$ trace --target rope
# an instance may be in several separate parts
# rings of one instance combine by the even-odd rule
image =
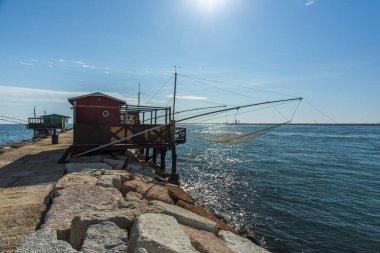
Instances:
[[[168,80],[161,86],[157,92],[148,99],[147,104],[149,104],[154,97],[161,91],[172,78],[174,74],[172,74]]]
[[[266,93],[274,94],[289,97],[296,97],[293,95],[285,94],[283,93],[270,91],[256,88],[239,85],[225,82],[221,81],[214,80],[203,78],[197,77],[193,75],[187,74],[189,75],[181,74],[182,76],[186,76],[205,81],[207,81],[211,82],[224,84],[229,86],[243,88],[258,91]]]
[[[326,114],[321,110],[314,105],[310,103],[310,102],[305,99],[306,104],[307,103],[315,109],[320,113],[325,116],[325,117],[329,119],[335,123],[339,124],[338,123],[338,122]]]
[[[293,102],[291,101],[287,101],[289,102],[286,102],[274,105],[267,106],[260,108],[250,110],[238,113],[240,114],[238,115],[244,114],[255,111],[262,110],[267,108],[279,106],[289,103]],[[191,121],[191,123],[202,123],[208,120],[213,120],[222,118],[225,116],[211,117],[212,118],[205,116],[206,117],[208,118],[205,120],[195,121]],[[228,115],[230,116],[234,115],[232,114]]]
[[[301,102],[301,100],[300,100],[297,105],[296,108],[293,113],[292,117],[291,117],[290,121],[291,123],[298,109]]]
[[[220,87],[213,85],[197,80],[197,79],[201,79],[202,80],[202,78],[193,77],[188,75],[178,74],[179,75],[188,79],[199,83],[202,84],[213,87],[228,93],[233,93],[233,94],[248,98],[253,99],[260,101],[265,101],[263,100],[255,97],[244,95],[246,94],[241,94],[233,91],[224,89]],[[274,108],[275,111],[286,120],[290,120],[284,116],[277,108]],[[208,80],[209,81],[214,82],[223,83],[223,82]],[[234,86],[238,87],[240,86],[232,85],[230,86]],[[207,80],[208,79],[203,79],[203,80]],[[284,95],[283,93],[282,95]]]

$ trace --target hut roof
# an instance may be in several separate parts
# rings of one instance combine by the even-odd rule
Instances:
[[[47,115],[44,115],[40,117],[43,118],[56,117],[59,118],[57,117],[66,118],[70,118],[70,117],[62,115],[56,114],[51,114]]]
[[[95,92],[93,93],[87,94],[80,96],[69,98],[68,97],[68,101],[73,105],[73,101],[83,98],[87,97],[96,96],[102,97],[106,97],[119,102],[122,104],[126,104],[126,101],[118,99],[114,97],[104,94],[100,92]]]

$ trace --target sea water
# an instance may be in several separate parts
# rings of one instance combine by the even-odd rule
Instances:
[[[229,223],[239,228],[246,225],[253,231],[256,238],[262,246],[274,252],[380,252],[380,127],[362,126],[297,126],[293,125],[283,126],[253,140],[237,145],[230,145],[208,142],[207,138],[230,134],[249,133],[266,127],[249,125],[225,126],[187,125],[187,143],[178,147],[178,171],[181,175],[182,186],[189,190],[194,198],[205,205],[210,211],[224,214]],[[9,143],[32,138],[32,131],[28,130],[22,125],[0,125],[0,144]]]
[[[229,133],[249,133],[264,127],[248,125],[210,127],[187,125],[187,143],[178,147],[178,171],[181,175],[182,185],[200,202],[213,212],[224,213],[230,223],[237,227],[248,226],[254,233],[256,238],[262,246],[274,252],[380,252],[380,127],[372,126],[303,126],[289,125],[280,127],[260,137],[239,145],[230,145],[208,142],[206,138],[215,137]],[[204,129],[191,131],[200,127]]]
[[[26,125],[16,124],[0,124],[0,145],[2,144],[6,144],[20,141],[24,140],[28,140],[32,138],[33,136],[33,131],[26,128]]]

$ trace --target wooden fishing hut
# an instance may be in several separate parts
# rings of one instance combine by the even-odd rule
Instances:
[[[38,117],[36,117],[28,118],[28,122],[27,127],[29,129],[33,129],[34,133],[34,138],[43,137],[53,134],[51,133],[55,133],[57,129],[60,129],[61,131],[65,131],[68,120],[70,117],[62,115],[56,114],[48,114],[50,115],[45,115]]]
[[[167,151],[172,149],[172,175],[171,179],[175,181],[178,176],[176,172],[176,159],[175,146],[186,142],[186,128],[175,128],[175,122],[172,118],[170,107],[137,106],[133,105],[128,105],[127,102],[98,92],[68,99],[72,106],[73,112],[73,144],[70,150],[72,156],[81,156],[89,153],[102,152],[123,152],[129,149],[136,149],[145,151],[145,160],[151,160],[155,164],[157,161],[157,156],[160,155],[161,165],[160,167],[163,172],[166,166],[165,160]],[[152,156],[148,153],[152,149]]]

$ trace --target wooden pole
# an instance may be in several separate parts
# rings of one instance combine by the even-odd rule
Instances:
[[[175,134],[175,120],[172,120],[171,123],[171,136],[172,136],[171,140],[171,144],[172,162],[172,168],[171,175],[169,181],[170,183],[179,184],[179,175],[177,172],[177,155],[176,151]]]

